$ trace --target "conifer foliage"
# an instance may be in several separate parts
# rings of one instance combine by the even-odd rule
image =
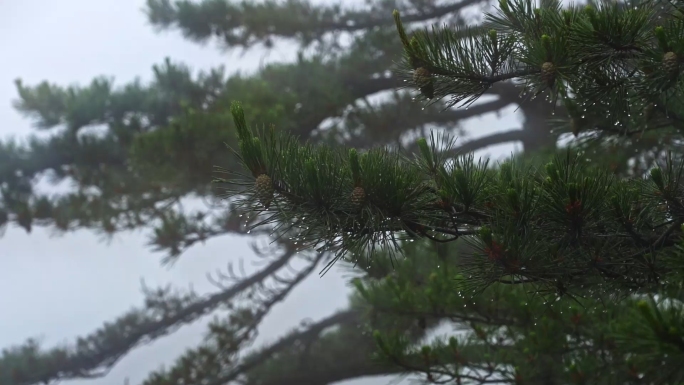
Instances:
[[[153,228],[150,244],[173,262],[191,246],[225,234],[264,236],[275,229],[279,247],[255,250],[270,257],[266,265],[248,276],[220,272],[217,291],[203,295],[190,291],[146,290],[144,303],[72,343],[46,349],[34,340],[4,349],[0,361],[0,384],[25,385],[104,376],[126,354],[210,313],[226,312],[209,325],[208,335],[169,366],[135,382],[148,385],[263,384],[329,384],[368,376],[418,372],[432,382],[560,384],[579,383],[681,383],[681,283],[680,168],[681,143],[679,97],[682,50],[678,3],[627,3],[564,8],[553,2],[508,1],[477,27],[463,27],[470,20],[459,11],[487,2],[423,0],[369,1],[366,8],[312,4],[307,1],[147,0],[148,18],[158,28],[179,30],[189,39],[203,42],[216,37],[224,48],[270,46],[278,39],[295,40],[303,51],[293,63],[270,63],[252,75],[228,75],[221,69],[197,74],[171,60],[154,68],[153,81],[115,87],[111,79],[99,78],[84,87],[63,87],[45,82],[31,87],[18,82],[18,109],[35,119],[38,128],[52,134],[23,143],[0,142],[0,231],[12,223],[30,231],[43,226],[62,232],[86,228],[111,236],[124,230]],[[263,318],[306,277],[324,266],[334,254],[358,276],[348,309],[294,327],[277,340],[251,347]],[[520,128],[455,142],[438,135],[420,141],[404,140],[431,125],[454,131],[462,121],[514,105],[518,105],[524,119]],[[520,141],[526,153],[554,146],[565,133],[575,134],[578,150],[542,160],[518,159],[501,165],[477,161],[467,153],[495,144]],[[210,184],[212,166],[219,164],[234,200],[228,209],[186,210],[180,202],[188,197],[216,198]],[[42,195],[34,186],[42,175],[55,183],[71,182],[76,189],[59,196]],[[422,339],[442,321],[449,321],[466,333],[431,343]],[[621,180],[614,174],[640,176],[655,159],[663,163],[644,180]],[[404,86],[409,92],[392,92],[384,102],[369,102],[371,96]],[[448,25],[422,32],[420,25],[438,19]],[[275,124],[277,129],[248,130],[247,124]],[[415,103],[412,92],[428,97],[429,103]],[[294,273],[288,264],[296,260],[305,266]],[[598,165],[609,152],[610,171]],[[102,134],[87,131],[94,124],[106,128]],[[236,147],[239,163],[223,145]],[[246,175],[234,176],[241,162]],[[556,122],[545,120],[555,108]],[[341,45],[340,32],[352,38]],[[521,99],[516,84],[526,85]]]
[[[459,132],[462,121],[506,108],[519,101],[513,85],[504,84],[489,91],[490,101],[471,109],[442,112],[444,105],[438,103],[424,108],[407,92],[393,92],[402,83],[391,69],[402,48],[389,15],[394,7],[401,8],[408,29],[436,19],[454,25],[475,21],[460,11],[489,5],[488,1],[472,0],[444,3],[438,0],[371,1],[361,6],[345,1],[338,5],[304,0],[270,1],[199,0],[191,1],[146,0],[147,19],[158,29],[173,30],[194,41],[218,41],[221,49],[249,49],[287,41],[297,43],[300,53],[292,63],[270,63],[252,73],[227,73],[235,68],[196,71],[170,58],[154,67],[147,81],[116,82],[109,76],[96,78],[89,84],[64,86],[46,81],[32,85],[17,80],[16,109],[30,118],[42,135],[30,136],[27,141],[0,140],[0,234],[18,225],[28,232],[45,229],[60,234],[78,230],[92,231],[108,239],[131,230],[147,230],[151,249],[165,254],[164,263],[176,262],[187,249],[228,234],[261,239],[269,232],[248,229],[255,219],[232,206],[217,208],[211,181],[212,166],[218,164],[234,171],[239,166],[223,144],[237,145],[229,107],[232,100],[240,98],[251,122],[276,124],[278,129],[318,143],[345,143],[360,148],[389,144],[409,150],[416,142],[402,140],[429,125]],[[323,384],[372,375],[393,374],[401,369],[391,365],[377,365],[367,359],[375,346],[369,335],[358,334],[360,300],[354,300],[348,309],[310,323],[295,325],[278,340],[252,347],[259,325],[271,308],[284,299],[301,280],[325,262],[321,255],[300,250],[296,239],[283,238],[269,248],[253,247],[266,265],[247,274],[230,266],[236,256],[226,252],[227,266],[211,278],[218,287],[208,294],[173,288],[145,289],[143,302],[68,343],[48,347],[30,338],[20,345],[5,347],[0,355],[0,384],[26,385],[102,377],[134,349],[166,337],[209,314],[216,315],[205,340],[199,341],[167,369],[151,372],[147,384],[201,384],[239,381],[245,384]],[[557,135],[542,137],[535,134],[546,129],[547,105],[530,103],[521,108],[524,121],[509,132],[493,134],[464,144],[472,151],[502,142],[521,141],[527,150],[554,143]],[[414,321],[390,319],[383,324],[395,330],[414,329]],[[68,188],[52,194],[44,191],[42,181]],[[269,168],[252,175],[250,188],[261,174],[273,175]],[[420,337],[425,331],[408,330],[412,341]],[[371,96],[385,92],[389,97],[378,103]],[[294,273],[290,263],[305,265]],[[131,385],[144,380],[131,378]]]
[[[644,177],[619,178],[603,167],[587,162],[581,151],[568,150],[544,162],[544,166],[515,159],[494,166],[469,154],[452,157],[453,140],[435,135],[418,141],[418,153],[411,157],[377,147],[364,152],[299,143],[273,129],[249,130],[239,102],[231,107],[240,143],[237,155],[252,175],[265,166],[275,189],[269,208],[255,198],[260,187],[246,193],[229,187],[240,179],[235,176],[217,179],[244,208],[262,213],[262,224],[272,223],[278,234],[294,234],[306,246],[335,253],[336,257],[367,267],[384,258],[391,260],[414,244],[465,242],[471,250],[456,261],[444,259],[419,284],[402,274],[379,281],[356,281],[359,294],[377,308],[397,313],[467,320],[464,308],[470,308],[472,338],[461,341],[456,337],[417,349],[403,338],[374,333],[382,356],[410,371],[424,371],[427,381],[467,383],[611,383],[676,384],[684,381],[684,316],[682,312],[684,253],[684,165],[678,145],[683,126],[681,59],[684,52],[684,3],[655,1],[562,8],[558,2],[546,1],[538,8],[529,0],[502,0],[484,28],[438,28],[406,34],[398,12],[393,13],[404,50],[403,67],[406,81],[429,101],[446,99],[449,106],[469,106],[498,82],[516,81],[529,99],[543,98],[568,112],[571,131],[599,144],[629,139],[648,132],[674,139],[670,153]]]

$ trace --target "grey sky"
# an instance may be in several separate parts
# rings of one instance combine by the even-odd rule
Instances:
[[[140,278],[153,287],[170,283],[177,287],[186,287],[191,283],[200,293],[214,290],[204,275],[242,257],[249,262],[254,258],[247,244],[249,238],[224,237],[193,248],[170,270],[159,266],[160,255],[149,252],[144,234],[120,234],[109,244],[102,242],[91,232],[79,232],[55,238],[40,229],[29,235],[17,228],[10,228],[0,241],[0,304],[3,315],[0,319],[0,347],[21,343],[28,337],[41,337],[47,346],[73,341],[76,336],[91,332],[104,322],[141,303]],[[0,47],[4,48],[0,67],[0,138],[22,137],[33,132],[30,121],[20,116],[10,105],[16,95],[13,80],[19,76],[29,86],[45,79],[60,85],[89,83],[93,77],[101,75],[114,76],[119,86],[137,77],[150,79],[152,65],[163,62],[164,56],[188,64],[194,69],[209,69],[223,64],[231,71],[254,68],[264,57],[264,52],[250,52],[240,59],[238,53],[220,53],[213,44],[203,47],[185,40],[177,33],[156,34],[147,23],[141,11],[144,0],[5,0],[0,2]],[[347,288],[338,270],[322,278],[314,276],[301,285],[283,305],[277,307],[263,325],[260,340],[271,340],[298,323],[303,318],[319,319],[346,305]],[[137,350],[121,361],[105,379],[78,382],[84,385],[122,384],[125,377],[129,376],[132,384],[138,384],[149,371],[164,363],[170,364],[183,350],[199,342],[204,331],[204,322],[200,322],[154,344]],[[512,108],[502,112],[503,126],[494,115],[477,120],[466,126],[474,137],[519,125]],[[289,56],[283,49],[266,56],[266,61],[286,60]],[[491,148],[488,153],[498,156],[510,153],[512,145]],[[382,380],[353,381],[358,385],[385,384]]]

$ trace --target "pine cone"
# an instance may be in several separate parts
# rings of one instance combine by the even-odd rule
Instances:
[[[544,62],[541,68],[541,79],[548,87],[552,87],[555,83],[556,68],[553,63],[549,62]]]
[[[353,207],[357,210],[361,208],[362,204],[364,203],[366,199],[366,195],[365,190],[361,187],[355,187],[351,195],[351,199],[350,199]]]
[[[264,205],[267,210],[273,200],[274,192],[274,188],[272,180],[269,176],[265,174],[261,174],[256,178],[255,185],[255,195],[258,201]]]
[[[677,55],[671,51],[664,54],[662,60],[662,68],[665,73],[670,76],[676,76],[679,70],[679,66],[678,59]]]
[[[430,83],[432,79],[432,75],[429,70],[423,67],[418,67],[420,68],[415,69],[413,75],[413,80],[415,84],[419,87],[424,87]]]

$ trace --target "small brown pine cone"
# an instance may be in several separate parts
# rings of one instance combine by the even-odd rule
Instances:
[[[552,87],[555,83],[556,75],[556,69],[553,63],[549,62],[544,62],[541,68],[541,79],[548,87]]]
[[[662,68],[665,73],[669,76],[676,76],[679,70],[679,66],[678,59],[677,55],[671,51],[664,54],[662,60]]]
[[[255,195],[258,201],[262,204],[267,208],[269,207],[273,199],[274,193],[274,188],[272,180],[269,176],[265,174],[261,174],[256,178],[255,185]]]
[[[415,69],[413,75],[413,80],[415,84],[419,87],[424,87],[430,83],[432,79],[432,75],[429,70],[423,67],[418,67],[420,68]]]
[[[361,187],[355,187],[351,194],[351,198],[350,198],[352,205],[356,210],[360,209],[362,205],[365,201],[366,199],[366,195],[365,190]]]

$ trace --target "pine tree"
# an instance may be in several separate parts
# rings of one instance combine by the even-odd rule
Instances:
[[[169,61],[154,67],[153,79],[148,85],[138,81],[116,86],[111,78],[96,78],[87,86],[64,87],[46,82],[31,87],[19,81],[17,108],[35,121],[37,128],[52,135],[31,138],[27,143],[8,141],[0,142],[0,228],[15,224],[29,231],[42,227],[61,233],[87,228],[108,238],[128,229],[151,229],[150,247],[166,254],[163,262],[172,263],[189,247],[224,234],[246,234],[257,219],[233,207],[186,212],[181,203],[190,196],[214,201],[218,197],[209,183],[213,166],[219,164],[234,172],[240,167],[223,144],[237,145],[229,110],[230,100],[241,99],[251,122],[276,125],[278,129],[316,143],[348,145],[363,149],[391,144],[407,153],[417,150],[416,143],[399,140],[432,124],[457,133],[461,122],[518,103],[518,90],[511,84],[499,84],[486,93],[492,99],[463,110],[444,110],[444,102],[425,106],[414,101],[412,92],[393,92],[406,84],[390,70],[401,53],[402,45],[389,15],[394,4],[376,0],[369,8],[317,6],[301,1],[257,4],[223,1],[177,2],[150,0],[147,7],[149,19],[156,27],[178,29],[188,38],[202,42],[215,35],[226,48],[249,48],[261,44],[268,46],[278,37],[297,41],[301,48],[314,48],[293,63],[268,65],[251,75],[228,74],[221,68],[194,75],[188,67]],[[147,290],[144,304],[67,346],[47,349],[33,341],[5,350],[0,361],[0,383],[15,385],[94,377],[103,374],[132,349],[162,337],[241,296],[255,296],[244,308],[231,308],[229,317],[211,326],[209,343],[190,350],[168,372],[152,374],[149,380],[180,384],[202,363],[209,366],[200,371],[204,382],[216,381],[216,364],[224,364],[222,375],[246,377],[248,383],[279,383],[285,377],[297,383],[328,383],[369,375],[398,373],[403,368],[368,361],[376,347],[369,334],[359,335],[357,326],[365,321],[364,302],[354,296],[347,310],[309,325],[301,325],[278,341],[249,355],[244,351],[254,336],[254,328],[276,301],[286,296],[303,278],[321,266],[323,255],[302,252],[294,242],[281,238],[278,251],[256,250],[269,256],[269,264],[251,276],[228,278],[225,289],[207,296],[169,290]],[[555,145],[559,132],[548,136],[550,107],[539,100],[520,105],[525,120],[521,128],[464,142],[459,149],[469,152],[495,144],[520,140],[527,151]],[[460,11],[470,6],[484,6],[485,2],[470,0],[445,5],[434,1],[414,0],[399,4],[413,30],[426,21],[440,20],[454,26],[466,23]],[[35,190],[37,179],[45,176],[56,184],[72,182],[76,189],[63,195],[43,195]],[[426,332],[411,320],[396,322],[389,316],[386,329],[405,330],[416,341]],[[281,282],[287,264],[295,259],[308,259],[311,266]],[[368,198],[359,191],[344,198],[363,207]],[[350,45],[340,44],[339,31],[356,33]],[[385,102],[368,102],[371,95],[391,91]],[[261,171],[243,187],[252,189],[260,175],[272,176]],[[328,118],[344,118],[338,123],[318,129]],[[251,230],[251,236],[265,236],[269,231]],[[259,290],[262,282],[270,286],[271,292]],[[368,271],[375,276],[389,271]],[[209,353],[221,351],[221,358]]]
[[[681,147],[681,68],[684,3],[655,1],[562,8],[559,3],[547,1],[538,9],[527,0],[501,0],[497,11],[490,15],[485,29],[443,27],[407,36],[397,11],[394,16],[404,48],[404,75],[427,100],[447,100],[447,106],[469,106],[497,82],[517,80],[530,99],[542,97],[568,112],[567,127],[576,134],[588,133],[578,149],[563,151],[545,163],[517,158],[494,167],[467,154],[452,156],[453,142],[436,136],[418,141],[418,153],[412,158],[384,149],[371,149],[362,153],[308,143],[303,145],[274,130],[249,130],[240,104],[231,107],[241,145],[236,153],[247,169],[266,166],[276,187],[272,211],[255,206],[251,193],[230,189],[236,178],[218,179],[246,210],[263,213],[264,221],[284,234],[295,235],[310,248],[335,252],[336,258],[367,267],[393,260],[403,251],[407,257],[395,266],[401,272],[380,280],[356,280],[356,290],[373,312],[385,312],[399,319],[450,319],[467,328],[468,334],[418,347],[404,332],[374,331],[381,358],[410,372],[423,372],[428,382],[544,384],[570,383],[587,384],[678,384],[684,381],[684,350],[682,264],[684,218],[682,178],[684,170]],[[634,141],[649,134],[670,149],[665,155],[659,149],[651,157],[659,162],[645,176],[638,171],[626,179],[603,166],[589,163],[583,151]],[[419,245],[465,242],[470,249],[427,262],[432,253],[415,252]],[[349,203],[350,193],[361,186],[366,198],[360,210]]]

